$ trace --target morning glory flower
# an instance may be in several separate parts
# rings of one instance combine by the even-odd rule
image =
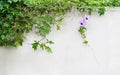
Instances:
[[[87,21],[89,20],[89,19],[88,15],[85,15],[83,19],[84,20],[82,20],[78,23],[80,23],[80,26],[85,26]]]
[[[87,21],[89,20],[89,17],[86,15],[85,14],[84,20]]]
[[[80,22],[80,26],[85,26],[85,23],[82,19]]]

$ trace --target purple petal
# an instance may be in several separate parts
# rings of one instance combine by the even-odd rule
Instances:
[[[87,20],[88,22],[89,18],[86,14],[84,18],[86,22]]]
[[[88,17],[85,17],[86,20],[88,20]]]
[[[80,26],[85,26],[85,22],[84,21],[80,21]]]

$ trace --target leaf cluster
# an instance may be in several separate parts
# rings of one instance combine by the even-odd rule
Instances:
[[[54,43],[53,41],[47,39],[45,43],[41,43],[41,41],[34,41],[33,45],[32,43],[32,47],[34,50],[35,52],[38,48],[39,46],[42,50],[46,50],[48,53],[52,53],[52,49],[47,45],[55,44]]]

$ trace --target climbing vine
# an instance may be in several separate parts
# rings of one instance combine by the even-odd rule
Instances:
[[[46,36],[47,35],[51,32],[51,27],[56,25],[56,29],[60,29],[60,23],[64,17],[65,13],[71,10],[72,8],[73,7],[80,11],[81,12],[87,12],[88,14],[92,14],[93,11],[95,11],[99,13],[99,15],[103,15],[105,13],[106,9],[106,7],[116,7],[120,6],[120,1],[118,0],[0,0],[0,46],[11,46],[16,47],[21,46],[24,41],[25,37],[24,33],[28,33],[28,32],[32,31],[33,28],[35,28],[35,32],[40,35],[43,36],[44,40],[46,40],[45,42],[41,42],[41,38],[40,40],[36,40],[32,45],[32,48],[36,51],[39,46],[42,50],[46,50],[48,52],[52,52],[51,48],[47,45],[50,44],[54,44],[54,42],[50,40],[47,39]],[[86,15],[83,20],[80,21],[80,27],[78,30],[84,40],[83,43],[87,44],[88,42],[86,39],[85,32],[87,29],[85,26],[86,21],[89,19]]]

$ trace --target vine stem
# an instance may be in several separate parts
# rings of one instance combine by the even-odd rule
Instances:
[[[39,43],[40,42],[45,39],[47,39],[46,36],[44,36],[40,39]]]
[[[95,60],[97,64],[100,64],[99,60],[98,60],[93,47],[92,47],[88,44],[87,44],[90,49],[91,47],[91,50],[93,54]]]
[[[87,44],[90,49],[91,47],[91,50],[93,54],[95,60],[99,67],[102,67],[100,68],[104,71],[102,72],[106,72],[106,70],[105,69],[99,61],[95,53],[94,48],[89,45],[91,44]]]
[[[38,41],[40,42],[44,40],[45,39],[47,39],[46,36],[44,36]],[[31,45],[34,43],[27,43],[25,44]]]

